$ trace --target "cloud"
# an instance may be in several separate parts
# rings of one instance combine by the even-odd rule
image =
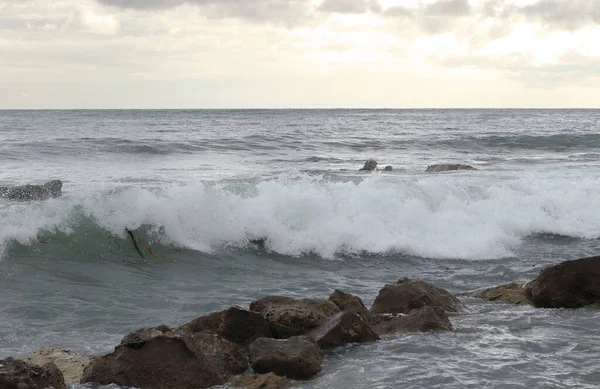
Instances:
[[[468,0],[441,0],[436,2],[428,4],[424,6],[423,14],[427,16],[435,16],[452,17],[468,15],[470,11],[470,6]]]
[[[576,30],[590,24],[600,24],[600,0],[542,0],[533,4],[527,5],[519,9],[519,13],[523,14],[527,19],[540,22],[547,26],[568,30]]]
[[[346,14],[359,14],[366,13],[370,11],[377,13],[381,12],[382,8],[378,0],[324,0],[318,8],[319,11],[326,12]]]

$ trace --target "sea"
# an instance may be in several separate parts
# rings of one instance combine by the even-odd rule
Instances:
[[[383,286],[404,277],[422,280],[458,294],[474,289],[534,278],[543,267],[570,259],[600,254],[600,110],[407,110],[38,110],[0,111],[0,186],[39,184],[55,179],[63,180],[63,197],[29,202],[0,200],[0,357],[23,357],[42,346],[63,347],[81,353],[109,353],[125,334],[139,328],[163,324],[175,326],[202,315],[270,295],[326,299],[335,288],[358,295],[369,307]],[[544,309],[489,302],[462,296],[467,312],[451,317],[455,332],[392,335],[372,344],[346,346],[327,353],[322,373],[296,387],[312,389],[455,388],[598,388],[600,384],[600,311],[592,309]],[[428,164],[465,163],[479,170],[426,174]],[[393,171],[358,171],[368,158],[393,167]],[[140,253],[136,250],[127,229],[136,237]]]

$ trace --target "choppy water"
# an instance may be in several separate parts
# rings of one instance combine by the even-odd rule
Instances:
[[[325,298],[335,287],[361,295],[370,304],[382,286],[404,276],[422,279],[454,292],[534,277],[545,264],[600,253],[600,110],[342,110],[160,111],[0,111],[0,186],[64,180],[63,197],[42,202],[23,203],[0,201],[0,356],[21,356],[41,346],[69,347],[77,351],[99,353],[111,350],[124,334],[138,327],[181,323],[199,315],[270,294]],[[304,386],[308,388],[594,388],[600,386],[598,310],[546,310],[487,303],[465,297],[469,313],[452,318],[456,333],[394,336],[376,344],[343,348],[329,355],[324,372]],[[439,174],[424,174],[426,165],[441,162],[469,163],[481,170]],[[127,238],[126,226],[164,258],[158,262],[147,250],[142,260]],[[357,172],[368,157],[395,168],[393,172]],[[267,238],[264,251],[248,242],[257,238]]]

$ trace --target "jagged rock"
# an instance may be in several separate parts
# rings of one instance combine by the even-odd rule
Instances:
[[[229,386],[236,388],[257,389],[284,389],[294,385],[293,381],[288,380],[273,373],[266,374],[250,374],[236,378],[229,382]]]
[[[326,322],[316,329],[307,334],[310,338],[314,339],[321,349],[325,350],[342,346],[349,343],[361,343],[379,340],[379,336],[372,330],[368,323],[363,320],[358,314],[347,311],[343,311],[336,315],[329,318]]]
[[[533,305],[537,307],[550,308],[575,308],[593,304],[600,302],[600,256],[596,256],[566,261],[553,266],[548,267],[542,270],[538,277],[526,284],[526,295]]]
[[[24,361],[40,366],[42,366],[48,363],[54,363],[62,373],[67,384],[75,384],[80,382],[84,369],[92,361],[93,357],[85,355],[80,355],[65,349],[44,347],[34,352],[27,357]]]
[[[372,171],[377,169],[377,167],[378,163],[374,160],[367,160],[364,165],[363,168],[359,169],[361,171]]]
[[[379,314],[372,317],[371,325],[374,332],[381,336],[396,333],[425,332],[440,331],[453,331],[453,328],[444,309],[438,307],[425,306],[411,311],[407,314]]]
[[[344,292],[337,289],[327,298],[334,303],[342,311],[349,311],[357,314],[362,317],[364,321],[369,321],[369,312],[365,305],[360,297]]]
[[[469,296],[483,299],[489,301],[499,301],[507,303],[522,305],[531,305],[526,295],[526,290],[522,284],[514,283],[510,284],[497,286],[489,288],[481,289],[468,293]]]
[[[35,365],[17,359],[7,358],[0,361],[0,389],[67,389],[61,373],[56,366],[52,364],[48,364],[42,367]]]
[[[43,200],[55,197],[60,197],[62,194],[62,181],[58,180],[53,180],[41,185],[29,185],[10,187],[0,187],[0,198],[4,198],[10,200]]]
[[[313,376],[322,370],[322,366],[324,354],[314,340],[304,336],[298,336],[285,339],[259,338],[250,345],[249,352],[249,357],[250,363],[255,372],[260,373],[267,373],[272,372],[278,375],[289,377],[295,379],[307,379]]]
[[[433,164],[435,165],[430,165],[426,168],[426,172],[443,172],[447,171],[468,170],[479,170],[469,165],[461,164]]]
[[[126,336],[113,352],[95,359],[84,371],[82,383],[92,382],[104,385],[114,383],[121,386],[135,387],[141,389],[199,389],[224,384],[234,375],[244,372],[248,365],[247,358],[239,346],[226,340],[215,334],[207,331],[196,333],[174,331],[165,325],[154,328],[141,329]]]
[[[340,312],[339,308],[331,301],[318,299],[296,299],[288,297],[278,296],[269,296],[253,302],[250,305],[250,310],[261,314],[269,324],[273,336],[277,338],[287,338],[292,336],[301,335],[317,327],[325,322],[330,317]]]
[[[448,292],[442,289],[421,281],[416,281],[406,278],[402,278],[396,284],[390,285],[386,285],[380,291],[373,304],[370,311],[372,314],[389,313],[407,313],[414,309],[426,306],[440,307],[447,312],[458,312],[462,311],[463,305],[458,299]]]
[[[259,337],[270,337],[271,333],[269,325],[262,315],[258,313],[246,310],[239,307],[232,307],[225,310],[217,312],[197,318],[179,327],[178,330],[194,332],[211,331],[232,342],[243,346],[247,346]]]

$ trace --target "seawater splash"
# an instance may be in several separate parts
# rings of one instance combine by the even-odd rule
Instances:
[[[136,188],[120,188],[25,204],[4,203],[0,207],[0,246],[4,252],[11,243],[30,245],[38,241],[40,236],[67,235],[76,240],[102,240],[113,236],[126,239],[125,229],[143,229],[145,237],[156,243],[206,252],[225,247],[246,247],[251,239],[265,238],[268,250],[293,257],[313,252],[325,258],[333,258],[339,254],[369,253],[374,254],[400,253],[431,258],[494,259],[510,256],[526,236],[547,233],[589,239],[600,237],[600,181],[598,177],[561,173],[522,177],[500,177],[477,172],[472,173],[407,176],[385,176],[376,174],[355,180],[339,181],[306,175],[284,176],[266,181],[211,184],[201,183],[152,189]]]

